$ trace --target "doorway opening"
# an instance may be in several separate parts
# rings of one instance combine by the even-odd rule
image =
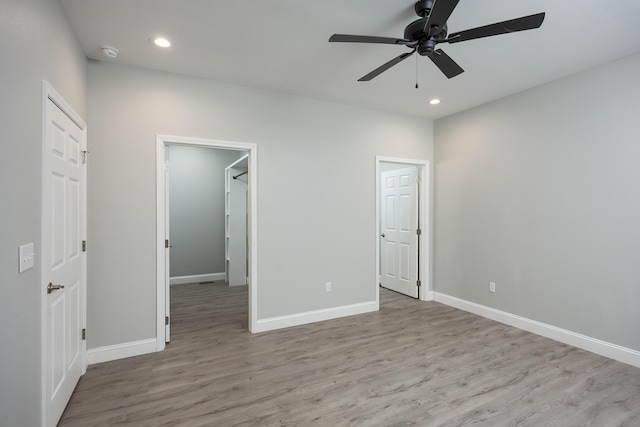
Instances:
[[[243,156],[246,160],[246,173],[243,178],[246,183],[244,199],[246,200],[246,217],[245,257],[242,261],[246,267],[246,285],[248,285],[248,325],[250,332],[255,330],[257,314],[257,291],[256,287],[257,257],[257,211],[256,207],[257,195],[257,148],[255,144],[164,135],[158,135],[156,144],[157,200],[157,351],[163,350],[170,337],[170,284],[188,281],[200,281],[221,280],[226,278],[227,249],[225,244],[225,252],[218,268],[223,270],[210,274],[181,276],[184,272],[171,273],[171,251],[172,247],[169,206],[174,203],[169,192],[171,167],[168,158],[172,150],[192,148],[214,149],[230,153],[228,165]],[[221,200],[226,200],[229,194],[224,190]],[[185,263],[190,261],[187,255]],[[220,237],[224,238],[226,231]]]
[[[430,258],[430,231],[429,162],[424,160],[395,158],[377,156],[376,161],[376,275],[379,284],[377,296],[380,302],[380,286],[405,295],[425,301],[432,300]]]

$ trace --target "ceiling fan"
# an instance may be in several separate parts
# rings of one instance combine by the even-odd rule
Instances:
[[[436,45],[442,43],[455,43],[508,33],[539,28],[545,17],[544,12],[449,34],[447,32],[447,21],[460,0],[419,0],[414,4],[415,11],[420,18],[406,26],[404,33],[404,38],[394,38],[371,36],[335,34],[330,37],[329,42],[366,43],[403,45],[413,50],[397,57],[386,63],[359,79],[358,81],[369,81],[417,52],[422,56],[427,56],[444,74],[448,78],[452,78],[465,71],[441,49],[436,49]]]

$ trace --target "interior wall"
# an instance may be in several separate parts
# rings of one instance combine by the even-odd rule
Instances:
[[[223,83],[101,62],[89,62],[89,136],[93,160],[89,172],[89,233],[95,238],[89,258],[89,349],[155,337],[156,266],[155,261],[155,134],[164,134],[252,143],[258,146],[258,231],[258,320],[359,303],[375,301],[376,282],[375,259],[375,155],[431,160],[433,125],[431,121],[237,86]],[[326,281],[333,282],[333,292],[325,292]]]
[[[638,54],[435,122],[436,195],[435,208],[435,285],[438,292],[504,311],[635,350],[640,350],[640,309],[640,265],[637,255],[640,251],[640,199],[638,192],[640,181],[638,130],[640,58]],[[496,282],[496,293],[488,293],[488,281]]]
[[[0,128],[2,132],[2,154],[0,158],[0,274],[0,403],[0,424],[10,426],[35,426],[41,423],[41,297],[45,289],[41,279],[41,253],[42,123],[42,79],[48,80],[82,118],[86,120],[86,59],[67,24],[61,7],[57,1],[45,0],[1,0],[0,5],[0,93]],[[18,246],[31,242],[35,243],[35,267],[22,273],[18,274]]]
[[[177,277],[221,273],[225,273],[225,168],[239,158],[244,152],[229,150],[175,145],[169,147],[170,179],[170,238],[171,242],[170,273],[171,277]]]

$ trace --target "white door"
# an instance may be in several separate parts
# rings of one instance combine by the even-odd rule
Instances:
[[[418,299],[418,206],[417,199],[418,177],[418,168],[414,166],[381,173],[381,235],[381,272],[380,283],[384,287]]]
[[[229,170],[230,176],[228,198],[228,213],[227,217],[228,223],[228,260],[228,282],[229,286],[247,285],[247,194],[248,178],[247,171],[232,167]]]
[[[85,165],[86,131],[82,129],[51,101],[46,99],[45,136],[43,143],[43,190],[42,269],[44,301],[44,389],[46,426],[56,425],[80,377],[86,368],[85,356],[86,348],[82,330],[85,326],[86,288],[86,256],[82,242],[86,234],[86,170]]]
[[[248,166],[248,155],[245,155],[225,168],[225,264],[226,280],[230,286],[248,285],[248,263],[249,259],[248,252],[248,181],[249,177]]]

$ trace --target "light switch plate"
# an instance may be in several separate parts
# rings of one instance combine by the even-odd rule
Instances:
[[[23,245],[19,247],[19,274],[33,267],[34,265],[35,252],[34,251],[34,243],[28,243],[30,244]]]

